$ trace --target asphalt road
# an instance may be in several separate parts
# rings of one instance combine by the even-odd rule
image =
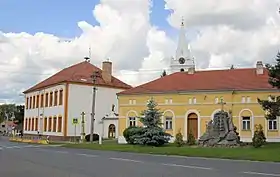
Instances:
[[[96,151],[64,148],[52,146],[32,145],[17,143],[12,143],[5,140],[0,140],[0,172],[1,176],[16,177],[22,176],[27,177],[174,177],[260,177],[268,176],[273,177],[280,177],[280,163],[270,163],[226,160],[199,158],[177,157],[128,153],[101,151]]]

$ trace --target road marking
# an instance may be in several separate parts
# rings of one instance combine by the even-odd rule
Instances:
[[[127,161],[132,162],[142,163],[144,162],[130,159],[116,158],[109,158],[112,160]]]
[[[52,152],[55,152],[55,153],[67,154],[68,152],[67,151],[52,151]],[[51,151],[50,151],[51,152]]]
[[[23,147],[17,146],[11,146],[9,147],[5,147],[8,149],[21,148]]]
[[[248,171],[250,172],[241,172],[245,174],[255,175],[268,176],[280,177],[280,174],[272,174],[266,173],[254,172]]]
[[[180,167],[187,168],[198,169],[209,170],[213,170],[213,168],[202,167],[198,166],[189,166],[185,165],[171,164],[161,164],[167,166]]]
[[[85,154],[76,154],[76,155],[88,157],[99,157],[97,155]]]

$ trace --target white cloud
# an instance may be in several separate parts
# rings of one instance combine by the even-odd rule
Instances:
[[[82,32],[81,36],[68,40],[49,34],[39,33],[32,35],[24,32],[20,33],[6,33],[0,32],[0,77],[1,81],[0,98],[20,100],[19,93],[55,72],[66,66],[82,61],[84,56],[88,55],[88,48],[91,47],[92,58],[91,62],[100,67],[101,61],[109,57],[113,62],[115,74],[124,81],[134,85],[146,82],[159,76],[163,69],[169,65],[170,57],[174,55],[177,41],[171,38],[163,31],[159,30],[150,23],[151,0],[145,0],[127,0],[101,0],[100,4],[94,7],[93,16],[99,22],[99,26],[93,26],[85,21],[76,22]],[[234,0],[206,0],[202,1],[194,0],[165,0],[166,4],[165,8],[170,10],[171,14],[167,20],[174,27],[179,27],[181,16],[185,19],[188,31],[196,31],[198,35],[187,37],[191,40],[191,47],[195,57],[198,68],[228,67],[232,64],[239,66],[253,66],[258,59],[267,62],[272,62],[280,44],[280,16],[278,12],[279,0]]]

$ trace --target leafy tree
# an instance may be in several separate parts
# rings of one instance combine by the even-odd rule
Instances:
[[[16,109],[16,105],[14,104],[2,104],[4,105],[0,105],[0,121],[2,122],[4,120],[11,120],[15,115]]]
[[[15,116],[15,118],[18,122],[20,125],[23,121],[24,117],[24,112],[25,106],[23,105],[16,105]]]
[[[164,70],[162,74],[161,73],[161,77],[163,77],[167,75],[166,71]]]
[[[180,130],[179,131],[176,135],[174,143],[179,147],[180,147],[184,145],[183,136]]]
[[[190,145],[195,145],[196,143],[196,141],[194,135],[192,131],[190,131],[190,133],[188,135],[187,140],[187,144]]]
[[[255,128],[254,135],[252,139],[252,145],[256,148],[258,148],[264,145],[266,141],[266,139],[265,134],[264,134],[262,125],[258,124],[260,125],[256,125]]]
[[[271,100],[262,100],[258,98],[258,102],[266,113],[265,118],[271,120],[276,119],[277,116],[280,116],[280,97],[271,96]],[[276,64],[274,65],[266,64],[266,67],[268,71],[268,75],[269,77],[268,82],[271,86],[275,88],[280,89],[280,52],[278,52],[276,58]]]

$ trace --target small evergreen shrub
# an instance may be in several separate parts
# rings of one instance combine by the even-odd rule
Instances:
[[[191,146],[191,145],[195,145],[196,143],[196,141],[194,135],[192,131],[190,131],[190,133],[188,135],[187,140],[187,144]]]
[[[176,134],[174,143],[179,147],[183,146],[184,145],[183,136],[180,130],[178,130],[180,131]]]
[[[258,148],[264,145],[266,141],[266,138],[264,133],[263,128],[261,124],[257,125],[255,125],[255,129],[253,138],[252,139],[252,143],[253,147]]]
[[[99,135],[97,134],[93,134],[93,141],[98,141],[99,139]],[[88,143],[90,140],[90,134],[89,134],[85,136],[85,139]]]
[[[136,142],[136,140],[134,140],[142,134],[142,127],[138,127],[132,126],[127,128],[126,128],[123,133],[124,138],[125,138],[127,143],[130,144],[135,144]]]

